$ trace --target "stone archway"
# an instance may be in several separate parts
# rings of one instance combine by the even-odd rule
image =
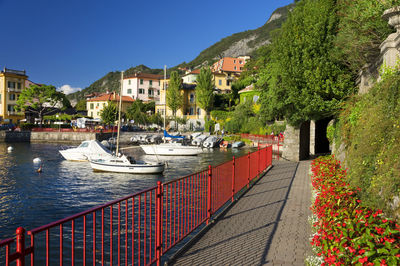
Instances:
[[[282,157],[292,161],[296,161],[305,160],[309,158],[310,152],[310,121],[305,121],[307,122],[302,123],[300,127],[296,128],[287,124],[284,134],[285,138],[284,142]]]
[[[310,130],[311,131],[310,138],[310,154],[314,155],[319,154],[326,154],[331,152],[330,149],[329,141],[326,136],[328,124],[333,119],[330,117],[315,121],[311,121]]]

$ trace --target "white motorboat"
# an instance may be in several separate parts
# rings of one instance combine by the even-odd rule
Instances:
[[[94,171],[116,172],[121,173],[146,174],[150,174],[163,173],[165,166],[165,162],[152,162],[136,161],[132,158],[128,156],[124,155],[117,156],[113,156],[108,158],[96,159],[90,161],[91,166]]]
[[[208,148],[212,148],[217,146],[221,140],[222,139],[216,136],[209,136],[208,138],[204,140],[203,145],[203,147]]]
[[[195,139],[201,135],[202,135],[202,132],[195,132],[191,134],[191,138],[194,139]]]
[[[193,155],[197,155],[203,152],[204,151],[200,148],[196,146],[192,146],[184,145],[181,143],[177,142],[174,142],[170,143],[164,143],[156,144],[144,145],[140,145],[140,146],[146,154],[151,155],[163,155],[178,156]]]
[[[94,171],[101,171],[123,173],[148,174],[163,173],[165,166],[165,162],[142,162],[136,161],[131,157],[124,155],[119,155],[120,126],[121,116],[122,95],[123,71],[121,74],[121,84],[119,105],[118,120],[118,127],[116,143],[116,150],[115,155],[105,158],[90,158],[90,165]]]
[[[153,135],[149,135],[146,139],[146,142],[149,143],[160,143],[162,140],[162,136],[157,134]]]
[[[198,136],[192,140],[191,144],[195,146],[201,146],[203,144],[204,140],[208,138],[208,136],[204,134],[202,134]]]
[[[246,145],[245,144],[243,141],[236,141],[238,142],[234,142],[232,145],[232,148],[240,148]]]
[[[59,151],[63,157],[67,160],[72,161],[88,161],[90,157],[91,158],[103,158],[112,156],[112,155],[111,151],[98,141],[96,140],[87,140],[89,141],[84,141],[77,147],[61,150],[59,150]]]

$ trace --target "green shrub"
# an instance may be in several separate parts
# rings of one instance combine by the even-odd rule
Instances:
[[[35,127],[35,124],[31,123],[24,123],[20,125],[21,130],[25,131],[30,130]]]
[[[213,110],[212,112],[211,110],[211,114],[210,112],[212,118],[219,121],[220,120],[224,120],[224,122],[228,118],[230,113],[226,111],[217,110]]]
[[[346,152],[346,163],[349,168],[349,182],[355,187],[359,187],[362,189],[361,196],[362,200],[371,206],[377,208],[382,208],[385,212],[390,214],[399,213],[400,205],[392,206],[392,202],[400,195],[400,90],[400,74],[399,72],[386,75],[385,79],[374,86],[368,93],[361,96],[356,96],[349,100],[346,106],[342,112],[337,126],[340,133],[340,141],[345,144]]]
[[[211,131],[212,134],[214,131],[215,125],[215,121],[211,120],[212,119],[208,120],[206,119],[204,127],[204,131],[207,132]]]

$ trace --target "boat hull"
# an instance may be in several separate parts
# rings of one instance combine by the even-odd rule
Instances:
[[[201,148],[193,146],[173,145],[165,145],[159,144],[161,145],[140,145],[140,146],[147,155],[159,155],[178,156],[180,155],[185,156],[194,156],[199,154],[203,152]]]
[[[164,163],[152,164],[142,164],[120,165],[110,164],[99,162],[91,161],[90,163],[92,168],[94,171],[109,172],[125,173],[140,174],[154,174],[161,173],[164,171],[165,165]]]
[[[82,152],[73,152],[66,150],[59,150],[60,153],[66,160],[71,161],[87,161],[88,159],[87,155],[86,157]]]

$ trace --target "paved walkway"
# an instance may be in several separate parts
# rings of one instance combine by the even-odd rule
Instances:
[[[310,234],[310,227],[307,218],[310,213],[311,188],[308,174],[310,161],[295,163],[282,160],[274,162],[274,167],[262,178],[192,246],[177,258],[173,265],[304,265],[305,258],[310,252],[309,238]]]

